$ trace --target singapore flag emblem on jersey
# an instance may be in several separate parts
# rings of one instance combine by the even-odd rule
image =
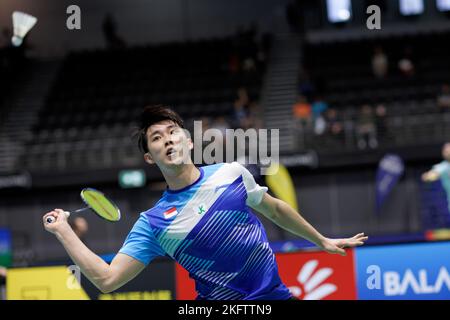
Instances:
[[[176,208],[174,207],[172,207],[172,208],[164,212],[164,217],[165,219],[169,219],[174,216],[178,213]]]

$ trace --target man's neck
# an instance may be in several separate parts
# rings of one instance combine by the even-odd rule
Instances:
[[[171,170],[167,170],[162,172],[168,186],[170,190],[179,190],[194,183],[200,176],[200,171],[194,164],[190,163],[188,164],[184,164]]]

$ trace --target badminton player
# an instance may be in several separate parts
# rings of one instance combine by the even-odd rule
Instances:
[[[78,265],[85,276],[104,293],[114,291],[137,276],[156,256],[168,256],[185,268],[195,281],[198,300],[220,300],[224,299],[245,300],[286,300],[294,298],[281,280],[273,251],[269,245],[266,233],[255,212],[263,215],[284,229],[308,240],[329,253],[345,255],[345,248],[363,245],[368,238],[362,233],[348,239],[331,239],[322,235],[297,212],[284,202],[267,194],[267,188],[258,185],[247,169],[238,163],[223,163],[200,167],[195,166],[190,157],[190,152],[182,152],[193,148],[193,144],[183,129],[183,121],[177,113],[166,107],[156,106],[143,109],[139,134],[139,144],[147,164],[158,166],[167,184],[167,188],[155,206],[142,213],[134,225],[118,253],[109,265],[85,246],[71,229],[61,209],[56,209],[43,217],[45,228],[56,235],[74,262]],[[51,224],[46,223],[47,216],[54,216],[57,220]]]
[[[450,213],[450,142],[446,142],[442,148],[442,154],[443,160],[438,164],[434,165],[430,171],[426,172],[422,175],[422,180],[425,182],[432,182],[436,181],[440,179],[445,190],[447,195],[447,200],[449,208]]]

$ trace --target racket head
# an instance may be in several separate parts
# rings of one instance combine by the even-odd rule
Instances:
[[[111,222],[116,222],[120,220],[121,216],[120,210],[114,202],[109,199],[101,192],[95,189],[91,188],[85,188],[81,191],[80,195],[83,200],[86,204],[90,208],[99,216],[104,219]]]

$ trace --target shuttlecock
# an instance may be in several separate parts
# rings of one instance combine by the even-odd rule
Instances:
[[[11,41],[13,45],[17,47],[21,45],[25,36],[36,23],[37,22],[37,18],[28,14],[19,11],[15,11],[12,15],[13,24],[14,30],[14,34]]]

